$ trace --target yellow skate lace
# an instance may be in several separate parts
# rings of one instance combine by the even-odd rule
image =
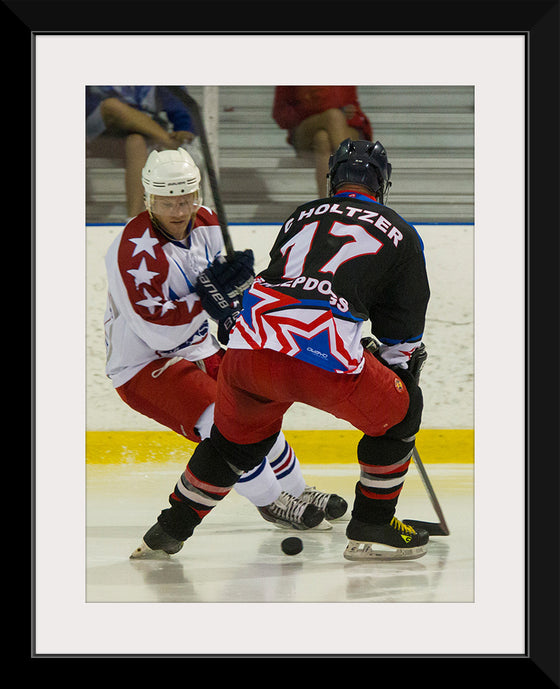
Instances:
[[[393,517],[389,525],[398,531],[412,535],[416,534],[416,531],[410,526],[403,523],[395,517]]]

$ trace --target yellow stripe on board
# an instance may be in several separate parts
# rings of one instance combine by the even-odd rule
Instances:
[[[193,452],[195,444],[170,431],[86,431],[86,462],[92,464],[104,463],[160,462],[169,461],[186,462]],[[362,434],[358,431],[348,430],[341,431],[331,430],[303,430],[299,431],[284,431],[286,438],[294,449],[301,464],[316,463],[348,463],[356,461],[356,446]],[[423,463],[474,463],[474,429],[422,429],[417,436],[417,448]]]
[[[284,435],[295,451],[301,463],[343,463],[356,461],[356,446],[363,434],[358,431],[328,431],[314,430],[312,431],[285,431]],[[416,439],[416,447],[423,462],[430,463],[472,463],[474,459],[474,431],[470,429],[437,430],[425,429],[418,433]]]

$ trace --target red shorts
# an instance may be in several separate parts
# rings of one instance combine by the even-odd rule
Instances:
[[[194,432],[194,427],[201,415],[209,405],[215,402],[217,389],[216,379],[224,350],[220,351],[204,360],[206,372],[194,363],[181,359],[158,373],[168,360],[162,359],[154,361],[147,365],[130,380],[116,389],[123,401],[133,409],[194,442],[200,442],[200,437]]]
[[[310,364],[271,350],[246,350],[228,349],[220,369],[214,420],[219,430],[228,440],[241,444],[256,443],[280,431],[284,414],[295,401],[324,411],[345,420],[367,435],[376,436],[382,435],[405,417],[409,403],[408,393],[401,379],[372,355],[366,352],[364,367],[360,374],[341,374],[328,372]]]

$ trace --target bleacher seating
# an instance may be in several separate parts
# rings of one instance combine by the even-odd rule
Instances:
[[[474,221],[474,89],[468,86],[360,86],[358,91],[362,107],[371,120],[375,138],[386,146],[393,169],[392,186],[388,204],[413,223],[470,223]],[[216,165],[219,171],[220,189],[228,223],[281,223],[294,207],[316,196],[314,170],[298,158],[286,141],[286,132],[278,128],[271,115],[274,86],[221,86],[219,90],[218,121]],[[123,162],[101,158],[87,158],[86,219],[88,223],[120,223],[126,220]],[[189,93],[203,104],[203,86],[188,87]]]

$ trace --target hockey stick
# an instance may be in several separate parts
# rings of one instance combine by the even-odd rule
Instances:
[[[429,535],[449,535],[450,532],[444,517],[443,512],[425,468],[416,447],[414,447],[412,451],[413,458],[421,477],[424,486],[427,492],[433,507],[439,519],[438,523],[407,519],[402,522],[411,526],[425,529]],[[411,372],[418,383],[420,378],[420,374],[427,358],[427,354],[423,344],[418,350],[414,361],[411,361]],[[379,349],[382,343],[374,336],[362,339],[362,346],[373,354],[379,358]]]
[[[179,86],[166,86],[166,88],[188,108],[193,118],[196,129],[199,135],[210,184],[226,252],[226,258],[232,259],[234,251],[218,184],[217,177],[208,142],[206,131],[198,102],[183,89]]]
[[[427,492],[433,507],[439,519],[438,523],[420,521],[418,520],[402,520],[407,524],[416,527],[424,528],[430,535],[449,535],[450,532],[444,517],[441,507],[419,454],[416,445],[413,449],[413,458],[421,477],[424,486]],[[427,359],[427,352],[423,344],[413,353],[409,367],[418,384],[421,372]]]
[[[431,535],[449,535],[450,532],[444,517],[441,507],[424,466],[416,447],[413,447],[413,458],[421,477],[424,486],[427,492],[433,507],[439,519],[438,523],[428,522],[417,520],[406,519],[402,522],[413,527],[417,527],[425,529]]]

